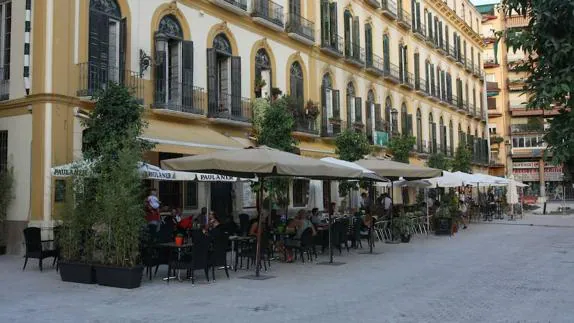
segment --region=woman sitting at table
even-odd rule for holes
[[[251,223],[249,232],[249,236],[257,236],[259,227],[259,216],[254,219],[253,219]],[[263,217],[263,221],[262,226],[264,230],[265,230],[267,218],[264,214]]]
[[[293,251],[292,247],[301,247],[301,239],[302,234],[308,229],[312,229],[311,230],[314,237],[317,233],[314,227],[310,221],[306,218],[305,210],[299,210],[296,217],[292,223],[295,230],[295,235],[292,239],[288,239],[285,241],[286,251],[287,256],[286,259],[287,262],[293,262]]]

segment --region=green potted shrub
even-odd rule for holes
[[[12,201],[14,196],[13,193],[14,180],[12,167],[8,167],[8,168],[4,170],[0,169],[0,255],[6,254],[6,242],[4,236],[5,229],[4,226],[7,216],[7,212],[8,208]]]
[[[441,206],[437,210],[436,214],[434,218],[435,234],[438,235],[451,235],[455,232],[456,226],[455,220],[458,208],[458,203],[456,197],[452,194],[447,194],[443,196]]]
[[[58,231],[58,235],[54,237],[57,241],[60,251],[60,256],[58,260],[59,271],[62,281],[89,284],[95,284],[95,273],[91,261],[91,257],[93,248],[93,235],[90,234],[92,221],[91,206],[89,202],[90,196],[89,189],[85,188],[90,186],[90,179],[82,175],[74,175],[69,180],[67,184],[70,189],[66,189],[65,200],[61,215],[61,223]]]
[[[401,242],[406,243],[410,242],[411,236],[412,234],[411,229],[413,225],[412,213],[405,213],[393,219],[393,233],[396,238],[396,236],[400,237]]]
[[[144,196],[143,184],[137,167],[143,156],[143,152],[152,148],[150,144],[139,139],[146,125],[142,119],[144,111],[143,106],[139,105],[129,91],[123,86],[111,83],[96,99],[96,104],[85,124],[86,129],[84,137],[84,158],[94,160],[91,172],[94,183],[90,190],[90,204],[93,216],[91,226],[94,238],[93,260],[97,283],[101,285],[124,288],[135,288],[140,286],[143,272],[140,256],[140,245],[142,228],[145,223],[142,197]]]

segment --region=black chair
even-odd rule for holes
[[[339,252],[341,255],[342,251],[342,244],[344,244],[347,249],[348,253],[349,252],[349,248],[347,242],[347,223],[346,223],[342,220],[338,221],[336,221],[332,226],[331,241],[332,247],[336,248]]]
[[[355,249],[359,247],[362,248],[361,236],[362,222],[361,218],[359,217],[354,217],[352,220],[351,231],[347,239],[351,241],[351,247]]]
[[[157,226],[154,224],[149,224],[144,231],[144,234],[142,238],[141,250],[141,254],[142,264],[146,269],[146,275],[148,275],[150,281],[152,278],[152,268],[156,266],[155,273],[156,274],[160,264],[162,264],[160,251],[162,250],[157,245],[158,241]],[[167,265],[167,260],[163,262]]]
[[[57,226],[53,228],[54,245],[54,249],[56,254],[55,259],[55,261],[60,259],[61,247],[61,226]],[[59,261],[57,261],[56,264],[56,271],[60,270],[59,269]]]
[[[208,273],[209,267],[209,246],[210,242],[208,237],[200,230],[192,230],[191,237],[193,245],[191,255],[191,266],[187,269],[191,274],[192,285],[195,281],[194,271],[199,269],[203,269],[207,280],[209,283],[209,277]]]
[[[226,232],[222,231],[218,231],[212,237],[213,247],[209,256],[209,264],[212,269],[212,277],[215,282],[215,267],[219,267],[223,266],[227,277],[229,280],[229,276],[227,262],[227,249],[229,240],[229,236]]]
[[[41,240],[41,229],[36,227],[30,227],[23,230],[26,245],[25,258],[25,262],[23,268],[25,270],[29,257],[30,258],[39,260],[39,267],[41,272],[43,269],[42,263],[43,259],[52,257],[54,258],[52,266],[54,266],[58,258],[58,254],[57,250],[53,249],[47,249],[43,247],[43,243],[49,242],[53,242],[53,240]]]
[[[250,222],[249,215],[244,213],[243,214],[239,214],[239,222],[240,220],[239,229],[239,234],[243,236],[245,236],[249,233],[250,227]]]
[[[305,262],[304,258],[304,254],[307,253],[308,259],[310,261],[312,261],[312,257],[314,254],[317,259],[317,255],[314,244],[312,228],[307,228],[302,234],[299,240],[299,245],[294,245],[290,247],[294,250],[296,256],[296,251],[298,251],[300,255],[301,259],[303,263]]]

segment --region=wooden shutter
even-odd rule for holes
[[[217,75],[217,71],[216,50],[213,48],[207,48],[207,80],[208,102],[208,111],[210,115],[216,116],[218,113],[218,92]]]
[[[435,89],[435,85],[434,68],[434,64],[431,64],[430,67],[430,74],[431,84],[431,88],[429,92],[430,93],[434,95],[436,94]]]
[[[107,16],[96,11],[90,11],[89,24],[90,29],[89,36],[89,44],[88,81],[88,87],[89,95],[95,94],[95,92],[101,88],[101,85],[107,82],[108,53],[109,43],[109,24]]]
[[[399,71],[400,81],[403,82],[404,80],[404,72],[403,65],[404,59],[403,61],[404,54],[403,49],[404,51],[404,47],[401,45],[399,45]]]
[[[411,136],[413,136],[413,118],[412,114],[408,114],[407,117],[407,134]]]
[[[353,20],[353,43],[354,47],[353,49],[353,53],[358,59],[360,56],[359,48],[360,46],[360,32],[359,17],[354,17]]]
[[[355,121],[361,123],[363,122],[362,113],[362,99],[359,97],[355,97]]]
[[[438,31],[439,39],[439,43],[440,47],[443,47],[443,25],[442,21],[440,21],[438,27],[439,25]]]
[[[429,39],[433,39],[433,26],[432,28],[433,22],[432,17],[432,13],[428,12],[427,17],[428,15],[428,33],[427,38]]]
[[[405,80],[408,81],[408,46],[406,45],[404,46],[403,47],[403,72],[405,76]]]
[[[340,44],[338,44],[338,21],[337,8],[337,4],[338,3],[334,2],[329,4],[330,10],[330,26],[331,40],[331,44],[335,46],[336,46],[338,50],[340,48]]]
[[[329,25],[330,25],[329,10],[329,4],[328,0],[321,0],[321,35],[322,45],[325,46],[329,45],[330,41],[330,37],[331,37]]]
[[[332,94],[333,98],[332,102],[333,106],[333,117],[337,119],[340,119],[340,91],[338,90],[332,90]]]
[[[418,1],[416,4],[416,14],[417,30],[423,31],[421,29],[421,15],[420,4]]]
[[[193,107],[193,76],[194,54],[194,49],[192,41],[182,41],[182,86],[182,108],[185,113],[185,109],[190,110],[197,107]]]
[[[420,55],[419,53],[415,53],[414,56],[414,71],[415,83],[415,87],[417,90],[420,89]]]
[[[289,0],[291,13],[296,14],[294,15],[300,16],[301,12],[301,7],[300,0]]]
[[[431,151],[432,153],[436,153],[436,123],[432,123],[431,126]]]
[[[321,89],[321,107],[322,125],[323,131],[327,130],[328,121],[328,117],[326,101],[326,89],[322,84]]]
[[[367,66],[372,66],[373,57],[372,44],[372,30],[370,25],[366,23],[365,28],[365,38],[366,56]]]
[[[388,74],[390,71],[390,55],[389,50],[390,52],[389,44],[389,40],[387,35],[384,35],[383,38],[383,49],[384,65],[384,69],[386,74]]]
[[[430,88],[430,64],[431,63],[427,62],[425,64],[425,73],[426,81],[425,79],[426,85],[426,89],[427,93],[431,93]]]
[[[120,84],[126,85],[126,62],[127,40],[127,19],[122,17],[120,24],[120,37],[119,42],[120,40],[119,49],[119,80]]]
[[[412,26],[412,30],[415,31],[416,31],[416,5],[415,0],[411,0],[411,17],[412,21],[411,22]]]
[[[447,24],[445,23],[445,46],[447,54],[450,54],[449,37],[450,39],[449,32],[449,28]]]
[[[346,99],[346,103],[347,121],[347,125],[349,128],[352,127],[352,123],[355,121],[352,118],[352,108],[351,102],[355,103],[352,100],[354,99],[351,95],[347,94]]]
[[[167,62],[166,61],[166,51],[156,51],[155,56],[155,61],[160,63],[156,63],[155,70],[155,80],[156,84],[155,91],[155,103],[161,105],[167,103],[167,86],[166,81],[167,83],[166,66]]]
[[[350,40],[351,34],[351,16],[346,13],[345,12],[344,19],[344,30],[345,52],[345,56],[350,56],[351,54],[351,38]]]
[[[236,116],[247,117],[243,115],[242,111],[241,80],[241,57],[237,56],[233,56],[231,59],[231,109],[232,115]]]

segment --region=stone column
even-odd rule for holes
[[[546,196],[545,177],[544,170],[545,166],[544,161],[545,160],[541,159],[539,161],[539,173],[540,193],[540,197],[543,198],[544,201]]]

